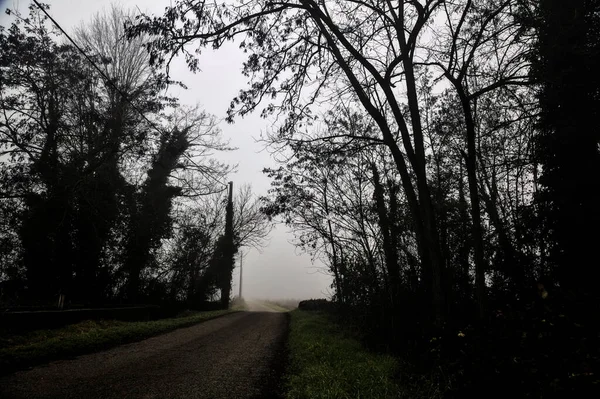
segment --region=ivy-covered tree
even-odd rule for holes
[[[157,254],[170,234],[174,216],[173,203],[174,198],[192,199],[211,193],[232,167],[211,158],[212,152],[230,149],[221,139],[214,117],[193,108],[177,107],[176,101],[160,94],[168,83],[148,62],[148,57],[138,41],[127,41],[123,34],[124,11],[114,7],[109,14],[98,14],[90,25],[82,25],[73,36],[82,44],[79,48],[63,43],[42,10],[32,4],[29,17],[14,15],[14,23],[8,28],[0,28],[0,196],[0,210],[8,223],[0,231],[2,263],[0,280],[21,281],[28,288],[20,300],[42,304],[55,303],[58,295],[65,295],[72,303],[97,304],[116,298],[138,300],[145,282],[144,272],[154,273]]]

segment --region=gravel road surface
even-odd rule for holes
[[[23,398],[79,398],[83,399],[108,398],[276,398],[281,365],[282,350],[287,328],[287,317],[286,313],[261,312],[239,312],[139,342],[125,345],[109,350],[72,359],[55,362],[0,378],[0,399]]]

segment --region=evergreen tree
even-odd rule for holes
[[[541,110],[540,131],[537,149],[537,156],[543,168],[540,181],[543,188],[538,198],[542,209],[543,224],[549,237],[549,271],[564,290],[584,293],[597,295],[596,283],[600,275],[600,270],[597,266],[597,246],[600,241],[600,178],[600,127],[598,122],[600,115],[600,19],[600,2],[585,0],[564,1],[558,0],[544,0],[539,3],[537,57],[534,75],[541,87],[539,95]]]

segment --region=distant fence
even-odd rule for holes
[[[28,330],[46,328],[54,328],[87,320],[109,319],[127,321],[145,321],[174,316],[176,312],[172,309],[149,305],[143,306],[122,307],[110,308],[94,308],[59,310],[43,310],[23,311],[19,310],[15,311],[10,310],[0,312],[0,328],[4,328],[14,330]]]
[[[69,305],[69,309],[60,310],[54,307],[42,307],[24,306],[8,308],[0,308],[0,329],[21,330],[27,330],[51,328],[55,328],[87,320],[101,320],[144,321],[155,320],[177,316],[183,310],[190,310],[205,311],[222,309],[221,302],[203,301],[193,305],[183,302],[172,302],[161,305],[135,305],[109,304],[98,307],[85,308],[81,305]]]

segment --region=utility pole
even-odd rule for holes
[[[243,255],[244,255],[242,251],[240,251],[240,271],[239,290],[239,296],[238,294],[239,299],[242,299],[242,288],[243,270]]]

